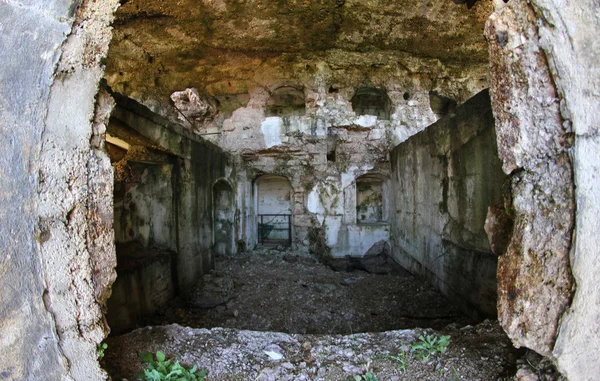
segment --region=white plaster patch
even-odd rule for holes
[[[371,127],[375,126],[377,121],[377,117],[372,115],[362,115],[360,116],[354,120],[354,124],[364,127]]]
[[[279,117],[267,117],[261,124],[260,128],[263,135],[264,140],[266,148],[270,148],[274,146],[281,145],[282,143],[281,137],[282,133],[282,119]]]
[[[333,247],[337,246],[338,242],[338,234],[342,226],[342,217],[338,216],[327,216],[325,220],[326,230],[326,239],[328,247]]]
[[[324,215],[325,209],[321,201],[319,196],[320,190],[319,184],[316,184],[308,195],[307,204],[307,208],[309,212],[315,214],[321,226],[324,221]]]
[[[364,165],[359,167],[357,166],[352,166],[347,169],[341,176],[342,180],[342,189],[346,188],[350,185],[355,182],[356,178],[356,173],[358,170],[362,174],[366,173],[375,167],[372,165]]]

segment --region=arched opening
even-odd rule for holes
[[[221,179],[214,184],[213,188],[214,230],[214,250],[216,255],[231,255],[235,252],[234,223],[235,212],[234,195],[232,187],[227,181]]]
[[[305,115],[306,110],[304,93],[295,87],[289,86],[284,86],[276,89],[272,92],[267,104],[266,112],[265,113],[267,117],[275,116],[279,117],[300,116]]]
[[[273,246],[283,245],[287,246],[291,245],[292,229],[291,219],[292,215],[292,200],[293,190],[290,182],[286,177],[274,175],[263,175],[256,180],[257,220],[258,242],[260,245]]]
[[[375,88],[362,88],[357,90],[351,100],[352,108],[357,115],[371,115],[376,117],[381,120],[389,120],[391,112],[391,101],[384,90]]]
[[[356,200],[357,224],[369,224],[383,222],[387,221],[387,208],[385,208],[387,197],[384,180],[381,176],[369,174],[357,178],[356,183]]]

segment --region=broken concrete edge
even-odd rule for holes
[[[527,303],[535,300],[533,314],[509,314],[502,324],[516,346],[527,346],[552,359],[569,379],[594,380],[600,370],[598,345],[599,313],[597,307],[589,302],[598,299],[598,292],[592,282],[599,270],[597,238],[598,225],[596,213],[599,202],[592,189],[595,181],[591,174],[597,171],[599,160],[597,135],[591,132],[598,123],[598,115],[589,112],[597,102],[598,75],[595,63],[598,59],[598,51],[588,47],[598,23],[586,8],[590,3],[579,3],[560,8],[551,1],[539,0],[527,6],[512,2],[491,16],[485,31],[490,43],[491,62],[514,63],[507,69],[490,69],[497,82],[493,95],[498,98],[498,89],[509,92],[512,80],[520,76],[518,65],[526,69],[533,62],[535,75],[544,77],[545,85],[535,90],[549,86],[549,101],[543,97],[528,100],[529,107],[521,108],[518,99],[495,99],[494,111],[497,116],[504,113],[503,106],[515,107],[515,120],[525,121],[522,128],[528,128],[531,134],[544,134],[551,137],[556,144],[540,145],[528,151],[529,157],[509,154],[505,158],[505,166],[514,178],[527,178],[531,180],[512,185],[518,210],[515,231],[531,235],[530,230],[546,236],[548,251],[527,250],[527,246],[541,247],[533,241],[513,235],[512,247],[502,260],[514,275],[511,287],[528,284],[529,290],[537,289]],[[506,147],[520,147],[520,136],[527,136],[528,132],[508,133],[498,121],[499,143]],[[494,59],[493,54],[511,42],[512,35],[524,36],[517,47],[508,52],[510,58]],[[543,260],[543,273],[535,275],[526,269],[527,262],[536,257]],[[511,300],[522,298],[507,288],[500,295],[499,310],[503,303],[512,304]],[[535,215],[535,209],[548,211],[558,226],[553,226]],[[555,119],[535,129],[540,107],[544,112],[544,119]],[[532,204],[534,213],[524,213],[523,205]],[[502,136],[514,139],[512,145],[503,144]],[[548,275],[553,279],[546,285],[540,284]],[[524,160],[517,166],[510,164],[520,157]],[[534,120],[533,125],[527,125],[532,115]],[[517,168],[525,168],[520,175]],[[573,30],[569,25],[579,25]],[[538,334],[543,326],[545,332]],[[501,116],[504,121],[512,120]],[[539,163],[540,158],[547,163]]]
[[[98,139],[102,139],[102,126],[112,108],[110,101],[106,102],[102,94],[98,94],[99,82],[103,75],[102,59],[106,56],[112,34],[110,26],[114,12],[120,3],[115,0],[102,2],[86,1],[80,6],[71,32],[61,46],[61,54],[50,90],[39,162],[40,181],[38,210],[40,221],[39,228],[45,238],[38,245],[43,267],[46,290],[44,299],[46,307],[53,317],[59,346],[67,364],[65,376],[74,380],[104,380],[107,376],[98,363],[97,345],[107,336],[109,329],[104,317],[105,306],[115,274],[116,258],[114,248],[114,233],[112,229],[112,168],[105,152],[98,149]]]
[[[600,311],[597,307],[600,291],[594,281],[600,271],[598,236],[600,224],[597,214],[600,204],[597,193],[597,176],[600,160],[600,140],[598,132],[600,118],[597,112],[598,98],[597,90],[600,86],[600,77],[597,64],[600,53],[594,35],[600,24],[596,14],[590,11],[594,5],[591,1],[585,0],[563,7],[546,0],[533,1],[533,8],[540,21],[537,25],[540,38],[540,46],[546,55],[553,78],[561,100],[560,110],[565,130],[573,133],[566,136],[569,155],[573,169],[572,181],[574,185],[573,196],[575,214],[570,253],[571,271],[577,286],[569,307],[562,316],[553,352],[561,372],[571,379],[595,380],[600,372],[600,348],[598,334],[600,330]]]

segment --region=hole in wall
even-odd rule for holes
[[[357,90],[351,100],[352,108],[356,115],[370,115],[375,116],[382,120],[390,120],[391,105],[391,101],[384,90],[375,88],[362,88]]]

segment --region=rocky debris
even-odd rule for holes
[[[517,381],[566,381],[567,379],[558,372],[552,361],[530,350],[526,350],[523,356],[517,360],[517,371],[514,379]]]
[[[252,252],[225,258],[220,256],[216,260],[216,269],[200,283],[188,299],[176,299],[160,314],[149,318],[145,324],[156,325],[175,323],[192,327],[203,328],[222,327],[263,331],[275,331],[295,333],[331,334],[384,331],[388,330],[421,327],[441,328],[452,322],[463,324],[474,323],[465,317],[432,287],[402,270],[382,271],[384,275],[376,275],[381,268],[393,269],[385,257],[379,256],[364,259],[361,269],[355,268],[353,272],[337,272],[319,262],[311,255],[301,251],[261,248]]]
[[[405,270],[386,254],[379,254],[377,255],[367,255],[363,257],[354,257],[348,256],[341,258],[331,258],[326,261],[326,264],[335,271],[343,271],[347,272],[360,271],[364,271],[370,274],[383,275],[387,274],[404,275],[408,274]]]
[[[109,339],[104,364],[113,380],[135,380],[135,375],[142,369],[138,356],[141,351],[161,351],[189,366],[195,364],[208,371],[208,380],[346,380],[369,371],[381,380],[497,380],[514,374],[516,357],[515,350],[496,322],[487,321],[464,331],[454,324],[439,332],[420,329],[346,335],[298,335],[270,332],[258,332],[218,328],[212,330],[187,328],[176,325],[143,328],[129,334]],[[434,355],[426,362],[417,359],[410,350],[411,346],[421,335],[430,336],[450,335],[450,345],[445,353]]]
[[[216,107],[207,97],[201,97],[196,88],[189,88],[182,91],[177,91],[171,94],[170,98],[174,103],[175,108],[179,112],[178,119],[182,121],[184,125],[193,124],[196,128],[196,124],[201,125],[206,121],[209,121],[213,119],[217,112]]]

